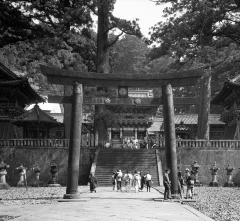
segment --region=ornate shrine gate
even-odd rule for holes
[[[195,84],[200,77],[203,76],[203,70],[178,71],[165,73],[153,74],[137,74],[129,73],[125,74],[121,73],[114,74],[114,73],[109,74],[90,72],[81,73],[67,70],[63,70],[56,68],[41,66],[42,73],[47,76],[49,83],[67,85],[73,85],[73,93],[71,98],[72,106],[71,128],[70,133],[69,155],[68,160],[68,175],[66,193],[64,196],[65,199],[71,199],[80,197],[77,190],[78,186],[79,167],[80,147],[81,136],[82,116],[83,94],[83,90],[82,85],[92,86],[115,87],[123,86],[147,88],[152,87],[162,87],[162,93],[164,121],[166,163],[168,168],[171,170],[170,177],[172,184],[172,190],[173,196],[177,196],[178,190],[177,165],[176,140],[174,117],[174,111],[172,87],[183,86],[187,86]],[[125,101],[116,100],[115,102],[119,104]]]

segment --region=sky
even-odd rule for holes
[[[139,20],[138,24],[139,23],[141,30],[144,35],[144,36],[148,36],[149,28],[163,19],[162,14],[163,16],[162,11],[164,7],[165,6],[158,6],[153,2],[150,0],[117,0],[115,6],[114,12],[113,13],[115,16],[129,20],[132,20],[138,18]]]

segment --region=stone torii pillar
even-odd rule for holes
[[[82,84],[75,82],[74,81],[73,88],[73,93],[71,121],[70,136],[69,152],[68,165],[67,186],[66,190],[66,194],[64,195],[64,199],[75,199],[80,197],[78,190],[79,167],[80,151],[81,138],[82,116],[83,93],[83,91]]]
[[[174,113],[173,94],[171,83],[162,86],[163,105],[164,125],[165,143],[165,147],[166,165],[169,170],[170,168],[170,172],[171,188],[172,196],[173,198],[177,198],[178,192],[178,187],[177,166],[177,161],[176,140],[175,128]]]

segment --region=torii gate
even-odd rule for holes
[[[203,71],[199,69],[184,71],[178,71],[155,74],[145,74],[123,73],[113,73],[109,74],[92,72],[79,72],[67,70],[63,70],[56,68],[44,66],[41,66],[42,73],[47,76],[49,83],[67,85],[73,85],[73,93],[71,97],[72,105],[71,127],[70,134],[69,154],[68,161],[68,173],[66,193],[64,196],[65,199],[75,199],[80,197],[77,190],[78,186],[79,167],[80,147],[81,136],[82,116],[83,94],[83,90],[82,85],[94,86],[113,87],[123,86],[136,87],[162,87],[163,104],[164,114],[165,147],[166,163],[171,172],[170,177],[172,184],[172,189],[173,197],[177,196],[178,190],[177,165],[176,138],[175,132],[174,111],[172,86],[187,86],[195,84],[200,77],[203,76]]]

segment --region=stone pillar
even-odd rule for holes
[[[112,138],[111,135],[111,128],[108,128],[108,133],[109,141],[110,143]]]
[[[73,99],[72,110],[71,125],[70,142],[69,146],[68,167],[68,171],[67,184],[66,193],[64,196],[65,199],[70,199],[79,198],[80,196],[78,192],[78,186],[79,168],[80,150],[81,138],[82,116],[83,94],[82,84],[75,82],[73,86]]]
[[[69,139],[70,137],[71,120],[71,112],[72,104],[63,103],[65,104],[63,104],[64,110],[64,132],[65,138]],[[72,86],[66,85],[64,85],[64,96],[70,96],[72,91]]]
[[[166,158],[166,165],[169,170],[170,168],[171,189],[173,199],[174,198],[178,198],[178,188],[177,167],[177,161],[176,142],[175,125],[174,112],[173,95],[172,88],[171,84],[167,84],[162,86],[163,107],[164,123],[165,144]]]
[[[136,127],[135,130],[135,139],[137,139],[137,132],[138,132]]]
[[[120,127],[120,139],[122,139],[123,133],[123,129],[124,128]]]

